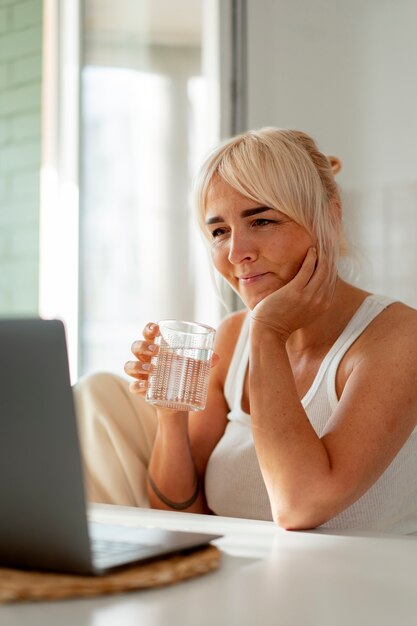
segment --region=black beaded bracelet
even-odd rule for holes
[[[196,485],[195,490],[191,497],[187,500],[182,502],[175,502],[171,500],[161,493],[154,482],[150,474],[148,472],[148,477],[149,483],[153,491],[162,502],[171,508],[179,511],[184,510],[190,507],[197,499],[199,493],[200,485],[199,477],[196,471]]]

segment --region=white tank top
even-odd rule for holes
[[[254,447],[250,415],[241,410],[241,402],[244,382],[249,356],[249,314],[243,323],[225,382],[225,396],[229,406],[228,423],[224,433],[210,457],[206,470],[205,489],[208,506],[216,515],[266,520],[272,520],[271,508]],[[408,534],[417,532],[417,427],[389,466],[372,487],[352,505],[321,527],[334,529],[352,528]],[[336,372],[343,355],[374,318],[394,300],[383,296],[371,295],[366,298],[325,357],[310,388],[302,400],[302,404],[319,438],[338,403],[335,384]]]

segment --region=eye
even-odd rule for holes
[[[272,220],[264,218],[256,218],[252,223],[253,226],[265,226],[271,223],[275,223],[275,220]]]
[[[226,232],[226,229],[222,227],[217,227],[219,228],[214,229],[211,233],[212,238],[217,238],[222,235]]]

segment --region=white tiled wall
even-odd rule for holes
[[[258,0],[248,3],[248,126],[254,128],[266,125],[301,129],[311,134],[325,153],[338,156],[344,165],[337,179],[343,191],[345,221],[350,237],[358,251],[358,285],[372,291],[383,293],[417,307],[417,154],[416,147],[417,125],[417,83],[415,76],[417,57],[417,4],[415,0],[317,0],[311,3],[304,0]]]
[[[359,284],[366,289],[391,296],[417,308],[417,181],[410,182],[405,180],[401,183],[386,185],[374,190],[344,192],[344,211],[346,227],[351,240],[355,242],[360,266]]]
[[[42,0],[0,0],[0,315],[36,314],[38,305],[39,176],[41,157],[41,94]]]

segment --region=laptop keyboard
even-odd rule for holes
[[[94,560],[98,559],[128,556],[132,554],[139,555],[148,551],[149,551],[149,546],[136,543],[132,543],[105,539],[99,538],[101,539],[93,539],[91,543],[91,547]]]

